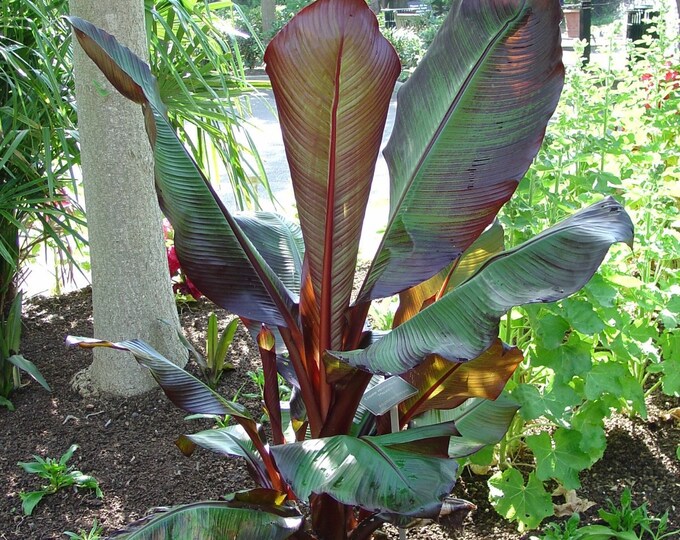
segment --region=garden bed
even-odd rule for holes
[[[0,430],[3,450],[0,459],[0,478],[4,479],[5,490],[0,500],[0,538],[4,540],[65,538],[64,531],[89,530],[95,518],[107,533],[143,516],[152,508],[212,498],[253,486],[241,460],[228,460],[199,448],[191,458],[184,457],[173,444],[178,435],[210,426],[189,421],[157,390],[143,396],[126,399],[80,396],[69,385],[74,374],[89,365],[91,352],[64,347],[64,337],[68,334],[92,336],[90,290],[86,289],[63,297],[35,299],[25,307],[22,354],[36,363],[53,389],[51,395],[33,382],[13,396],[16,412],[0,409]],[[648,421],[617,416],[608,421],[608,446],[603,459],[580,476],[584,487],[577,492],[580,498],[597,504],[583,514],[585,522],[597,522],[597,511],[609,499],[617,501],[624,487],[632,489],[635,506],[647,502],[651,514],[659,515],[668,509],[672,528],[680,527],[680,464],[676,456],[680,430],[664,412],[680,405],[680,400],[660,397],[650,404]],[[92,492],[66,490],[45,498],[28,518],[22,514],[19,492],[39,489],[40,480],[22,471],[16,462],[30,460],[33,454],[58,458],[73,443],[80,445],[70,463],[98,480],[105,496],[98,500]],[[467,540],[525,538],[499,516],[487,501],[486,478],[465,471],[454,493],[475,503],[478,507],[466,521],[461,531],[437,526],[407,533],[410,539],[458,538]],[[257,369],[260,360],[244,332],[239,331],[232,347],[235,370],[225,375],[220,386],[221,393],[231,399],[236,393],[258,393],[246,372]],[[192,343],[202,344],[211,303],[200,301],[181,308],[182,325]],[[243,402],[259,417],[257,398]],[[390,537],[396,538],[396,531],[389,530]]]

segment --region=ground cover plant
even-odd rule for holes
[[[579,514],[575,513],[563,524],[551,524],[540,537],[531,536],[531,540],[572,540],[601,539],[637,540],[648,538],[652,540],[660,540],[673,537],[678,534],[680,530],[668,530],[668,512],[658,517],[649,514],[646,503],[636,508],[632,504],[631,490],[627,488],[622,492],[618,506],[609,499],[607,508],[598,510],[599,516],[605,524],[598,524],[583,526],[579,526],[580,520]]]
[[[632,221],[613,198],[602,199],[514,248],[503,251],[503,230],[493,218],[512,195],[539,148],[548,121],[558,101],[563,79],[559,33],[560,3],[546,0],[519,3],[458,1],[422,62],[401,90],[395,128],[385,153],[391,176],[390,220],[380,248],[354,300],[352,294],[359,236],[389,100],[400,68],[395,51],[380,34],[376,20],[363,1],[319,1],[300,12],[270,43],[265,58],[275,94],[296,195],[300,226],[272,213],[230,215],[174,133],[148,67],[106,33],[77,18],[70,19],[80,43],[119,91],[142,106],[156,161],[156,185],[161,206],[173,226],[176,253],[187,276],[211,300],[240,316],[256,337],[263,365],[265,402],[272,445],[265,441],[255,420],[243,406],[222,397],[139,341],[112,343],[80,338],[70,340],[87,347],[107,346],[130,351],[150,370],[173,402],[190,413],[230,415],[236,424],[185,436],[178,443],[187,454],[197,445],[244,458],[261,489],[232,495],[229,500],[178,507],[149,521],[135,538],[173,529],[180,537],[207,522],[214,534],[256,534],[260,537],[368,538],[387,521],[404,527],[449,514],[458,520],[472,505],[448,497],[457,479],[457,460],[499,440],[515,417],[516,403],[499,395],[523,357],[519,349],[505,345],[498,337],[500,318],[514,306],[562,299],[577,291],[589,280],[614,242],[632,242]],[[372,300],[401,294],[391,333],[373,332],[364,325]],[[380,400],[369,409],[365,389],[393,383],[407,391],[401,400]],[[296,390],[288,408],[280,407],[278,370]],[[303,519],[291,503],[309,501],[311,526],[303,531]]]
[[[67,464],[79,446],[74,444],[58,459],[34,455],[31,462],[22,462],[18,464],[24,471],[30,474],[35,474],[49,482],[40,489],[35,491],[21,493],[22,507],[25,514],[29,515],[45,496],[53,494],[62,489],[73,487],[80,489],[89,489],[94,490],[97,497],[102,498],[103,494],[96,479],[77,470]]]

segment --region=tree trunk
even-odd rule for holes
[[[145,340],[169,359],[181,365],[186,363],[187,354],[176,334],[179,322],[171,286],[161,224],[161,217],[153,182],[153,158],[144,127],[141,107],[127,100],[114,89],[85,54],[74,39],[74,64],[84,190],[91,261],[94,331],[96,337],[113,341],[136,338]],[[111,33],[142,58],[148,59],[143,0],[118,0],[114,2],[70,0],[71,13],[89,21]],[[155,384],[148,371],[139,367],[131,354],[99,348],[94,350],[94,359],[88,374],[95,390],[125,396],[134,395],[150,390]]]
[[[268,35],[272,32],[276,14],[276,4],[275,0],[261,0],[261,4],[262,26],[265,36],[272,37]]]

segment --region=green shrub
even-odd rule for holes
[[[426,48],[422,39],[416,30],[408,28],[386,28],[382,29],[383,34],[392,44],[396,50],[402,65],[402,72],[399,79],[403,81],[412,73],[425,53]]]

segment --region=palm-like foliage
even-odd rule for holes
[[[2,4],[0,19],[0,305],[12,298],[16,274],[33,244],[49,238],[67,257],[70,252],[65,240],[67,236],[82,241],[77,228],[83,224],[82,214],[64,190],[76,193],[73,169],[79,162],[75,125],[76,114],[73,99],[73,88],[68,36],[64,32],[64,23],[59,18],[66,6],[66,1],[47,2],[43,0],[11,0]]]
[[[143,107],[156,162],[156,186],[162,208],[175,230],[176,249],[186,273],[208,298],[239,315],[256,336],[265,374],[264,401],[271,420],[273,446],[267,446],[247,410],[223,398],[141,342],[110,343],[80,338],[71,340],[86,347],[105,346],[131,351],[154,375],[172,401],[187,411],[231,415],[238,425],[184,437],[179,446],[188,454],[195,445],[245,459],[255,480],[267,490],[252,492],[252,501],[269,498],[310,500],[313,534],[322,540],[367,539],[386,520],[405,526],[424,519],[470,510],[466,503],[446,498],[456,481],[457,459],[501,439],[517,408],[499,395],[523,355],[498,339],[499,319],[514,305],[557,300],[575,292],[589,280],[614,242],[632,241],[632,222],[619,204],[608,198],[570,217],[522,245],[503,252],[502,230],[493,222],[497,211],[512,195],[539,148],[546,125],[557,103],[563,82],[557,0],[458,0],[419,68],[399,92],[396,125],[385,153],[390,170],[390,217],[386,233],[355,302],[351,302],[358,242],[389,101],[400,67],[395,51],[379,32],[376,19],[362,0],[319,0],[299,13],[271,42],[264,57],[276,98],[301,226],[268,212],[236,217],[227,210],[196,163],[186,153],[167,116],[156,81],[148,66],[106,33],[79,19],[70,19],[80,43],[117,89]],[[371,300],[399,293],[400,303],[393,330],[384,336],[364,326]],[[288,408],[278,407],[277,368],[297,391]],[[408,391],[392,404],[392,393],[374,403],[382,375]],[[258,538],[273,538],[274,531],[262,526]]]
[[[201,163],[211,181],[218,184],[221,170],[226,172],[238,209],[258,207],[258,187],[262,186],[269,197],[273,197],[264,170],[247,132],[238,128],[246,122],[244,104],[237,98],[253,90],[256,83],[246,83],[243,65],[236,42],[237,31],[232,27],[231,2],[200,2],[184,0],[146,0],[148,38],[150,43],[151,63],[153,71],[159,74],[159,89],[164,102],[167,106],[170,119],[197,162]]]

